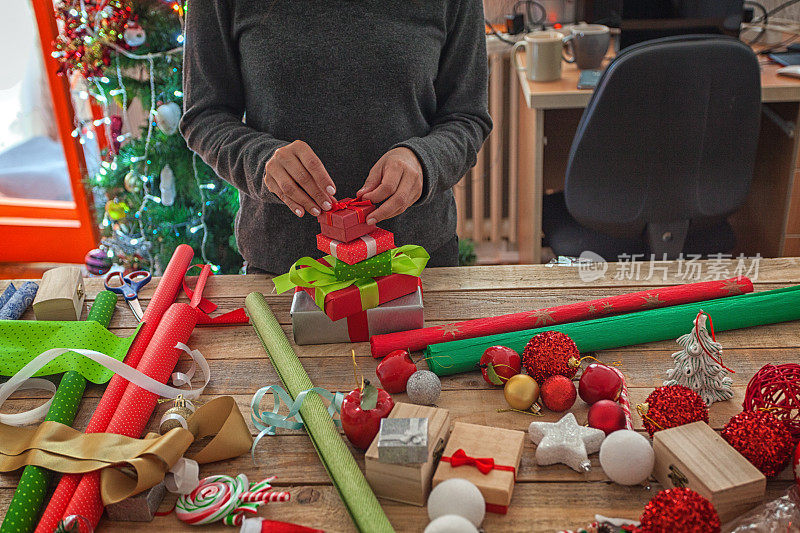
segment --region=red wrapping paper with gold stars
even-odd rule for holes
[[[728,279],[709,281],[654,289],[582,302],[493,317],[489,317],[401,332],[374,336],[370,339],[372,355],[377,358],[401,348],[411,351],[423,350],[429,345],[451,341],[519,331],[644,310],[696,302],[753,292],[753,284],[749,278],[742,276]]]

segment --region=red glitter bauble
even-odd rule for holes
[[[769,410],[774,416],[785,423],[795,441],[800,440],[800,364],[789,363],[777,365],[766,364],[753,377],[747,387],[743,404],[744,411],[757,411],[763,409]]]
[[[708,422],[708,407],[699,395],[694,391],[681,385],[663,386],[656,389],[649,395],[644,403],[637,406],[642,418],[644,427],[651,436],[657,431],[671,428],[698,421]]]
[[[645,533],[661,533],[665,532],[678,533],[718,533],[721,529],[721,523],[717,512],[708,500],[693,490],[686,488],[674,488],[659,492],[645,507],[640,519],[640,528],[636,530]]]
[[[537,382],[541,386],[548,377],[556,375],[561,375],[571,379],[576,374],[580,364],[580,354],[577,347],[571,338],[563,333],[555,331],[548,331],[536,335],[528,342],[523,353],[523,364],[527,371]]]
[[[722,437],[734,448],[746,458],[765,475],[771,477],[780,473],[789,461],[793,451],[793,442],[791,434],[783,423],[770,412],[762,411],[745,411],[733,417],[724,427],[721,433]]]
[[[559,375],[555,375],[546,379],[541,387],[540,395],[545,406],[552,411],[557,412],[562,412],[568,410],[574,403],[577,397],[577,391],[575,386],[569,378]]]

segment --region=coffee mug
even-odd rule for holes
[[[519,71],[525,70],[527,79],[540,82],[557,80],[561,78],[562,42],[565,35],[554,31],[536,31],[525,36],[523,40],[516,42],[512,50],[512,60],[515,69]],[[517,50],[524,46],[526,50],[526,57],[525,68],[520,65],[517,56]]]
[[[584,24],[571,27],[571,33],[563,39],[564,50],[571,49],[571,57],[564,55],[564,60],[570,63],[574,63],[582,70],[589,70],[600,69],[610,46],[610,31],[608,27],[603,25],[590,25]]]

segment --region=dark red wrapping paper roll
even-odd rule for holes
[[[137,367],[144,353],[159,326],[162,317],[175,300],[182,287],[184,276],[191,263],[194,253],[190,246],[181,243],[176,249],[152,297],[143,314],[143,324],[126,357],[124,362],[133,368]],[[82,477],[80,474],[64,474],[61,479],[35,531],[50,533],[55,530]],[[115,374],[110,381],[86,429],[86,433],[105,432],[108,425],[117,408],[129,382]]]
[[[753,284],[749,278],[741,276],[735,278],[695,283],[654,289],[583,302],[499,316],[483,318],[407,331],[373,336],[370,340],[372,355],[377,359],[395,350],[404,349],[411,351],[423,350],[429,345],[456,340],[473,338],[579,321],[655,308],[672,306],[753,292]]]

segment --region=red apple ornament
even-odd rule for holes
[[[392,394],[404,392],[409,378],[417,369],[409,354],[406,350],[395,350],[384,357],[384,359],[377,365],[376,374],[385,391]]]
[[[479,364],[483,377],[488,383],[499,386],[502,386],[513,376],[520,373],[521,369],[521,358],[517,352],[505,346],[493,346],[486,349],[480,360]]]
[[[592,363],[586,367],[579,380],[578,393],[581,399],[588,404],[593,404],[601,400],[609,400],[616,401],[619,397],[623,384],[619,374],[610,367],[604,364]]]
[[[350,442],[357,448],[365,452],[379,431],[381,419],[387,417],[394,406],[392,398],[385,390],[376,388],[366,382],[365,386],[351,391],[342,402],[340,417],[343,429]]]
[[[591,405],[588,414],[588,425],[593,428],[599,429],[604,431],[606,435],[626,427],[626,420],[624,411],[620,404],[611,400],[601,400]]]
[[[561,412],[566,411],[571,408],[575,401],[577,394],[575,387],[570,379],[562,375],[553,375],[545,380],[541,387],[540,395],[546,407],[550,410],[556,412]]]

